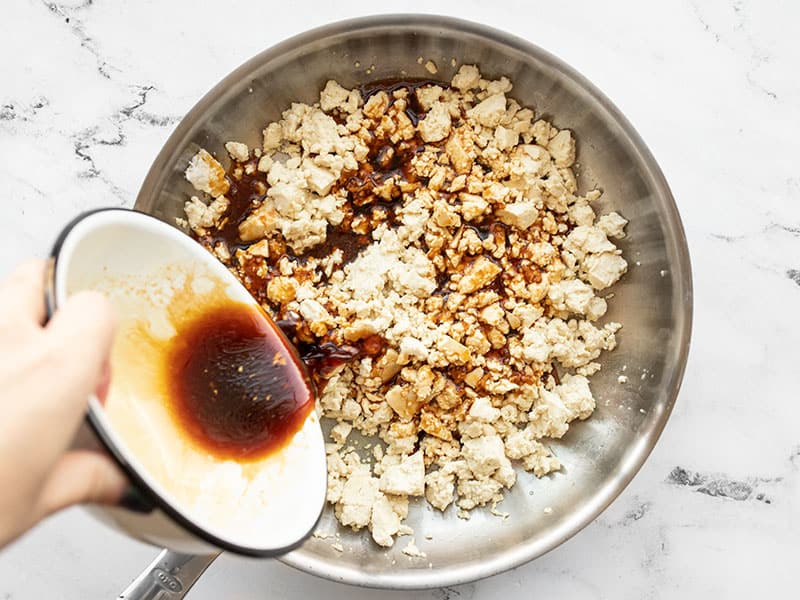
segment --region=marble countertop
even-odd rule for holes
[[[418,593],[380,592],[386,600],[414,597],[427,600],[549,597],[614,599],[795,596],[800,540],[800,322],[793,315],[800,302],[800,77],[800,40],[787,33],[786,24],[800,21],[800,6],[744,0],[726,1],[528,3],[520,0],[497,3],[466,0],[385,5],[345,0],[297,10],[292,3],[68,0],[63,2],[22,0],[4,5],[0,33],[3,60],[0,93],[0,185],[5,215],[0,273],[28,255],[44,255],[61,225],[81,210],[102,205],[131,206],[150,163],[184,112],[226,73],[258,51],[297,32],[338,19],[389,10],[435,11],[486,23],[532,40],[570,63],[600,87],[631,120],[658,159],[670,183],[684,221],[693,262],[696,299],[692,351],[682,390],[667,430],[644,468],[611,508],[577,536],[537,561],[479,583]],[[108,530],[76,508],[48,520],[0,555],[0,600],[113,598],[157,552]],[[368,599],[379,593],[326,582],[269,560],[259,563],[226,555],[213,565],[191,594],[191,599]]]

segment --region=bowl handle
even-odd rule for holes
[[[207,568],[216,558],[219,554],[205,555],[199,555],[183,554],[164,549],[156,558],[118,597],[118,600],[181,600]]]

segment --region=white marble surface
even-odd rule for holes
[[[800,6],[787,2],[731,1],[647,3],[472,1],[372,3],[341,0],[298,9],[290,3],[72,0],[61,3],[14,0],[4,4],[0,24],[0,186],[4,216],[0,273],[28,255],[44,255],[60,226],[79,210],[102,205],[131,205],[149,164],[183,113],[213,84],[242,61],[282,38],[336,19],[384,11],[437,11],[487,23],[527,38],[557,54],[598,84],[634,123],[655,154],[671,184],[687,230],[693,262],[696,294],[695,327],[690,361],[676,410],[657,448],[636,479],[607,512],[569,542],[539,560],[489,580],[456,588],[414,593],[381,593],[328,583],[271,561],[257,562],[225,556],[212,567],[190,596],[195,599],[451,599],[579,597],[621,599],[719,597],[795,597],[800,541],[800,322],[794,317],[800,302],[800,42],[789,26],[800,21]],[[110,532],[76,509],[50,519],[0,555],[0,600],[113,598],[154,554],[154,550]]]

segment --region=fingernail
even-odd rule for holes
[[[108,359],[103,364],[99,380],[95,390],[95,395],[101,404],[105,405],[111,381],[111,365]]]

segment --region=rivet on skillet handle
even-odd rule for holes
[[[178,600],[184,598],[193,585],[213,561],[217,558],[218,554],[198,556],[198,555],[183,554],[164,549],[156,558],[118,597],[118,600]]]

